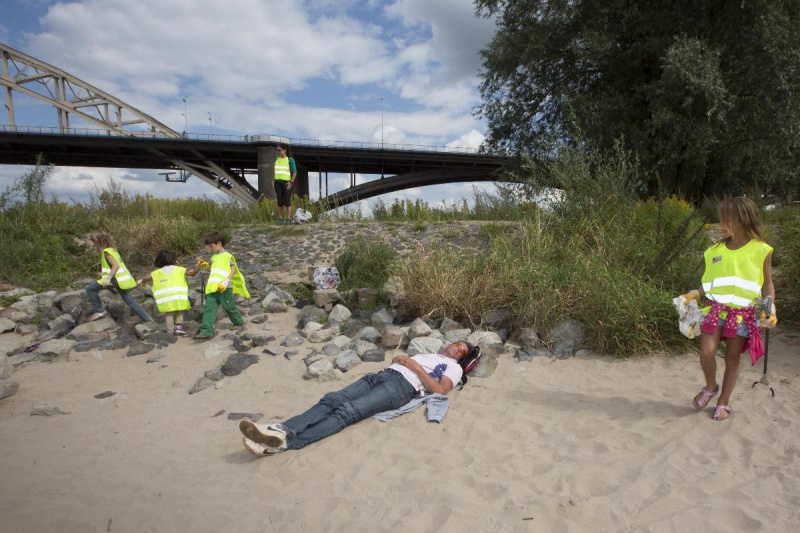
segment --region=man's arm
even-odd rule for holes
[[[447,376],[443,376],[440,381],[437,381],[430,376],[418,362],[408,355],[400,355],[393,358],[392,362],[403,366],[416,373],[425,389],[429,392],[442,394],[446,394],[453,389],[454,385],[451,379]]]

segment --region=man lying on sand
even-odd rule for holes
[[[241,421],[239,428],[244,435],[243,444],[248,451],[259,456],[275,454],[289,449],[296,450],[336,433],[348,426],[382,412],[399,408],[424,392],[446,394],[461,380],[463,371],[458,362],[471,350],[467,342],[459,341],[445,347],[443,354],[397,355],[389,367],[376,373],[366,375],[342,390],[326,394],[318,403],[303,413],[279,424],[258,424],[246,419]]]

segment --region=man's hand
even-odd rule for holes
[[[109,275],[99,281],[99,284],[104,287],[109,287],[112,283],[112,279]]]
[[[218,287],[218,292],[224,292],[228,287],[228,280],[223,280],[225,281],[219,282]]]

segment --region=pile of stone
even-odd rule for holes
[[[401,282],[391,279],[382,290],[389,304],[379,304],[377,289],[362,289],[343,294],[334,289],[314,290],[313,302],[299,301],[280,287],[257,281],[251,285],[251,300],[237,298],[237,303],[246,319],[247,325],[238,329],[222,319],[217,328],[230,330],[205,347],[206,357],[224,356],[225,363],[203,373],[188,390],[189,394],[224,385],[223,378],[237,375],[265,355],[290,359],[301,354],[305,365],[304,378],[322,381],[341,379],[342,374],[363,362],[389,362],[394,355],[440,352],[446,344],[462,340],[481,347],[484,355],[472,376],[482,378],[491,376],[502,356],[528,362],[535,357],[570,358],[580,347],[583,331],[581,325],[568,319],[543,336],[528,327],[514,333],[513,340],[505,326],[506,314],[502,309],[484,313],[481,328],[469,328],[449,318],[437,321],[406,317],[402,311],[404,297]],[[140,323],[121,300],[106,290],[100,295],[110,316],[93,322],[88,321],[91,310],[85,291],[79,290],[60,293],[52,291],[35,294],[30,290],[18,289],[0,294],[20,298],[17,302],[0,311],[0,340],[6,333],[17,332],[12,341],[0,343],[0,399],[13,395],[20,385],[11,378],[15,366],[67,357],[72,352],[88,352],[97,357],[107,350],[127,349],[125,356],[136,356],[162,349],[179,340],[165,333],[148,287],[137,290],[141,303],[158,319],[153,323]],[[286,313],[292,306],[299,309],[297,328],[281,339],[260,333],[257,325],[266,322],[270,313]],[[191,290],[190,297],[193,307],[187,314],[190,336],[198,330],[201,311],[199,291]],[[146,360],[150,364],[164,357],[163,352],[157,352]],[[241,267],[246,277],[258,280],[257,273],[249,273]]]

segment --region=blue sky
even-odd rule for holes
[[[371,142],[395,143],[476,148],[485,137],[485,124],[473,115],[479,99],[480,50],[491,40],[494,22],[475,17],[472,0],[311,0],[85,0],[57,2],[45,0],[4,0],[0,22],[0,42],[60,68],[152,116],[178,132],[185,130],[184,102],[186,96],[189,132],[236,135],[270,134],[302,139]],[[60,199],[86,200],[94,186],[103,186],[112,176],[127,190],[164,197],[211,196],[219,193],[195,177],[186,184],[166,184],[156,170],[58,167],[48,189]],[[449,203],[472,196],[473,184],[455,184],[397,192],[382,198],[389,203],[397,197]],[[17,125],[54,126],[58,121],[52,107],[14,92]],[[0,191],[25,171],[25,167],[0,165]],[[349,186],[349,176],[329,176],[330,192]],[[318,194],[316,175],[310,175],[312,199]],[[0,112],[0,124],[8,124],[8,116]]]

